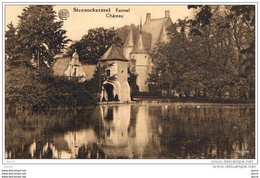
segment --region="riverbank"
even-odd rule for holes
[[[238,103],[247,104],[254,104],[255,102],[255,100],[251,100],[231,99],[214,99],[216,100],[201,98],[158,98],[152,98],[146,97],[148,98],[142,97],[133,97],[133,100],[137,102],[150,102],[167,103],[192,103],[190,102],[195,103],[229,103],[240,104]]]
[[[159,103],[164,104],[162,103],[168,104],[172,103],[181,104],[194,104],[198,105],[203,104],[218,104],[216,105],[223,104],[229,104],[227,105],[233,104],[237,105],[240,104],[245,105],[243,104],[251,105],[255,105],[255,101],[253,100],[247,100],[243,101],[239,100],[207,100],[189,99],[178,99],[160,98],[152,98],[154,99],[148,98],[135,98],[134,96],[134,100],[128,102],[114,101],[98,102],[97,104],[101,105],[105,105],[122,104],[133,104],[152,103]]]

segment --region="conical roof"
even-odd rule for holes
[[[133,49],[132,53],[146,53],[146,51],[144,47],[143,41],[142,28],[142,21],[140,21],[140,24],[139,29],[140,27],[139,32],[139,34],[135,45]]]
[[[132,28],[130,26],[130,31],[127,37],[126,41],[124,45],[124,47],[133,47],[134,45],[134,41]]]
[[[139,33],[139,35],[137,39],[136,43],[133,49],[132,53],[147,53],[147,52],[144,47],[143,40],[143,38],[142,33]]]
[[[99,60],[99,61],[114,60],[119,60],[128,61],[128,60],[123,54],[121,49],[119,48],[114,44],[113,43],[110,47],[103,55]]]

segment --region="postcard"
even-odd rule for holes
[[[147,163],[173,163],[210,164],[223,166],[230,165],[252,165],[257,163],[257,134],[256,93],[256,53],[255,49],[256,39],[256,4],[225,4],[132,3],[52,3],[3,3],[4,12],[3,23],[4,32],[3,61],[4,68],[3,125],[3,163]]]

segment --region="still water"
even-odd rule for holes
[[[40,111],[6,111],[5,124],[5,157],[8,159],[28,159],[32,158],[41,159],[61,158],[66,159],[93,159],[97,158],[101,159],[150,158],[179,159],[183,158],[190,159],[194,158],[209,159],[220,158],[224,159],[235,158],[255,158],[255,105],[202,104],[150,104],[137,104],[103,105],[81,109],[71,109]]]

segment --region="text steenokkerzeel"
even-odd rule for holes
[[[124,18],[124,14],[121,13],[126,13],[130,12],[130,8],[113,8],[115,9],[107,8],[80,8],[74,7],[73,10],[73,12],[90,12],[103,13],[107,13],[104,15],[108,18]]]

